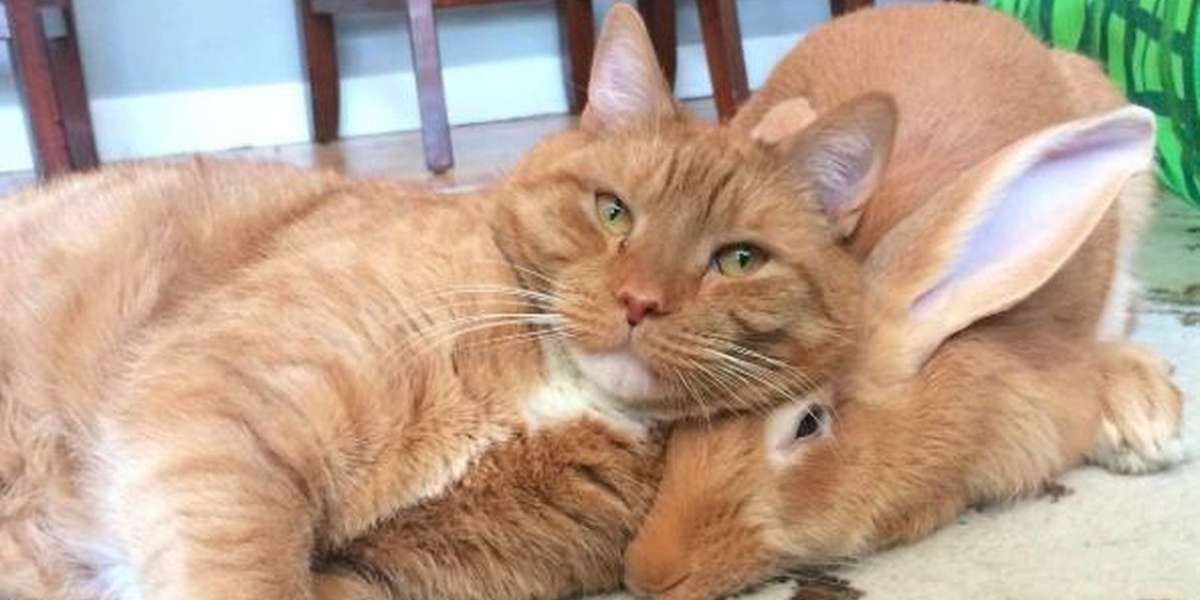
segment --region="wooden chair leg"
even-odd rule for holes
[[[72,164],[65,132],[61,125],[60,103],[55,90],[47,44],[39,10],[35,0],[5,0],[4,6],[10,31],[10,52],[28,121],[34,151],[35,167],[40,176],[49,177],[68,172]]]
[[[676,5],[675,0],[639,0],[637,5],[649,32],[660,65],[669,85],[674,89],[677,57],[676,18]]]
[[[735,0],[697,0],[707,60],[719,117],[725,121],[734,114],[738,106],[748,98],[749,93]]]
[[[835,17],[858,9],[867,8],[874,6],[874,0],[830,0],[830,4],[831,14]]]
[[[62,8],[65,36],[49,40],[49,58],[58,95],[68,151],[73,169],[89,169],[98,166],[98,158],[84,77],[79,52],[72,4],[68,1]]]
[[[435,21],[432,0],[407,0],[409,30],[420,111],[426,163],[431,172],[439,173],[448,170],[453,164],[453,159]]]
[[[339,86],[339,75],[333,14],[315,13],[310,0],[296,0],[299,23],[304,48],[305,64],[310,94],[311,118],[314,140],[319,143],[326,143],[336,140],[339,136],[340,95]]]
[[[556,0],[558,16],[561,48],[565,58],[563,62],[565,68],[564,79],[566,83],[568,101],[571,113],[580,114],[587,102],[587,89],[594,49],[595,35],[592,0]]]

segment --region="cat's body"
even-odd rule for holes
[[[680,110],[654,62],[652,45],[634,9],[617,4],[602,31],[581,127],[542,142],[492,189],[450,199],[398,184],[359,181],[279,167],[205,161],[109,168],[26,192],[0,207],[0,597],[74,600],[324,598],[550,598],[618,585],[624,547],[651,500],[659,473],[656,422],[764,407],[809,390],[845,356],[858,281],[840,275],[854,260],[837,246],[823,216],[806,204],[787,157],[723,129],[698,123]]]
[[[193,536],[262,536],[261,552],[187,557],[200,562],[271,563],[318,546],[334,549],[361,535],[382,518],[446,491],[485,450],[539,426],[534,399],[545,385],[558,387],[540,402],[556,405],[562,419],[581,417],[589,401],[607,398],[567,372],[548,370],[536,340],[503,343],[503,353],[487,351],[487,345],[525,330],[521,325],[489,329],[452,344],[434,342],[452,320],[476,318],[499,307],[521,313],[510,294],[454,294],[455,287],[515,285],[514,274],[494,244],[482,198],[441,198],[395,187],[276,168],[197,162],[185,166],[118,169],[50,189],[55,205],[39,198],[5,215],[2,334],[4,433],[4,564],[14,552],[50,571],[74,572],[83,597],[105,587],[120,597],[133,562],[163,552],[153,532],[127,525],[122,515],[154,513],[168,523],[176,510],[210,511],[215,518]],[[205,470],[205,486],[180,491],[182,506],[161,506],[147,481],[163,471]],[[290,518],[253,527],[222,514],[255,506],[311,513],[321,532],[303,529]],[[129,439],[124,424],[154,420],[172,439]],[[107,461],[106,478],[91,489],[79,479],[89,460]],[[284,472],[267,475],[260,462],[276,463]],[[169,456],[153,449],[156,440],[174,449]],[[209,499],[225,495],[231,504],[211,505]],[[184,436],[169,421],[187,421]],[[630,420],[631,446],[641,438]],[[234,579],[227,584],[244,590],[248,582]],[[134,544],[131,551],[108,539]],[[136,507],[120,503],[143,497]]]

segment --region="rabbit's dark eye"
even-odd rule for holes
[[[795,432],[795,439],[801,439],[808,438],[820,432],[826,416],[825,409],[819,405],[812,405],[804,414],[799,423]]]

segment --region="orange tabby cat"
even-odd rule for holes
[[[795,201],[800,184],[772,152],[687,117],[670,96],[635,11],[614,7],[600,40],[582,128],[544,142],[496,189],[460,198],[440,197],[399,185],[262,165],[197,160],[181,165],[132,164],[60,181],[6,200],[0,220],[0,595],[9,598],[308,598],[365,593],[381,562],[399,562],[383,592],[408,597],[542,597],[613,585],[619,574],[621,549],[651,498],[657,475],[655,421],[763,406],[804,390],[840,360],[854,279],[838,273],[852,264],[818,213]]]

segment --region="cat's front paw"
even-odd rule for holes
[[[1170,379],[1173,369],[1166,361],[1149,351],[1130,344],[1121,343],[1107,346],[1101,363],[1106,384],[1102,421],[1094,447],[1089,457],[1091,461],[1115,472],[1129,474],[1147,473],[1162,470],[1183,461],[1185,457],[1181,428],[1183,396]]]

